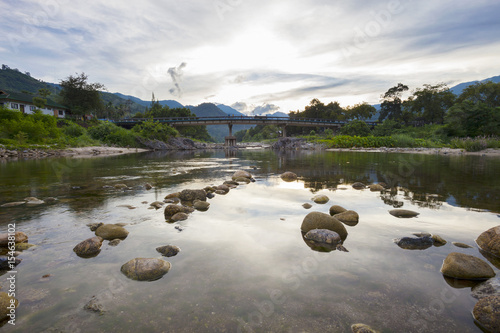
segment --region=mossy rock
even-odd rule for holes
[[[359,215],[357,212],[350,210],[346,210],[346,211],[333,215],[336,219],[340,221],[349,226],[354,226],[358,224],[359,220]]]
[[[477,323],[487,332],[500,332],[500,296],[489,296],[479,300],[474,307],[473,312],[473,316]]]
[[[482,233],[476,240],[477,245],[481,248],[481,250],[493,255],[494,256],[500,258],[500,226],[496,226]]]
[[[240,178],[244,178],[249,180],[253,177],[252,176],[249,172],[242,170],[238,170],[240,171],[236,171],[232,176],[232,180],[239,182],[238,179]]]
[[[441,273],[446,276],[453,278],[471,280],[482,280],[491,278],[495,276],[495,273],[489,264],[481,259],[470,255],[454,252],[448,255],[443,262],[441,269]]]
[[[288,182],[292,182],[297,180],[298,178],[298,176],[294,173],[289,171],[282,173],[280,177],[283,181]]]
[[[100,253],[102,244],[103,242],[103,238],[98,236],[97,236],[90,238],[83,241],[76,245],[73,249],[73,250],[78,256],[86,258],[97,256]]]
[[[104,224],[96,229],[95,233],[97,237],[98,236],[101,237],[106,240],[120,239],[124,239],[128,236],[129,232],[124,228],[120,226],[118,226],[114,224]]]
[[[311,199],[314,202],[318,204],[326,204],[329,200],[328,196],[321,194],[319,194],[315,196]]]
[[[16,309],[19,303],[18,300],[14,298],[9,296],[8,293],[4,292],[0,292],[0,320],[3,320],[9,318],[9,314],[11,313],[11,309],[8,308],[13,306],[13,310],[15,314],[15,307]]]
[[[394,216],[400,218],[410,218],[417,217],[420,213],[414,211],[403,209],[392,209],[394,210],[390,210],[389,213]]]

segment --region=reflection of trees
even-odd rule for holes
[[[296,151],[275,153],[270,150],[267,154],[259,165],[263,172],[280,174],[286,171],[293,171],[304,181],[305,185],[313,191],[329,188],[335,188],[341,184],[351,184],[358,181],[367,184],[385,182],[391,187],[397,189],[404,189],[402,195],[416,205],[437,209],[441,206],[442,202],[452,198],[461,206],[496,211],[500,211],[500,176],[500,165],[498,158],[492,157],[455,155],[450,156],[444,155],[377,153],[336,152]],[[381,198],[386,204],[396,207],[400,204],[396,194],[386,193],[381,193]],[[256,154],[255,159],[260,159]]]

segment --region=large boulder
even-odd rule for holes
[[[497,278],[493,278],[476,285],[472,287],[471,292],[471,296],[477,299],[479,299],[490,296],[500,296],[500,280],[497,276]]]
[[[301,230],[306,233],[311,230],[316,229],[327,229],[338,233],[342,240],[346,239],[348,234],[343,224],[335,218],[327,214],[319,212],[311,212],[305,216],[301,226]]]
[[[473,312],[473,316],[474,318],[486,332],[500,332],[500,296],[489,296],[479,300],[474,307]]]
[[[333,215],[336,219],[340,221],[349,226],[354,226],[358,224],[359,220],[359,216],[357,212],[350,210],[348,210],[343,212]]]
[[[313,201],[318,204],[326,204],[329,200],[328,196],[322,194],[318,194],[312,198],[312,202]]]
[[[179,199],[182,201],[192,202],[195,200],[206,201],[206,194],[205,190],[201,189],[195,190],[190,189],[186,189],[180,192]]]
[[[98,236],[97,236],[90,238],[83,241],[76,245],[73,250],[78,256],[87,258],[96,256],[100,253],[102,244],[103,242],[103,238]]]
[[[280,176],[283,181],[288,182],[292,182],[297,180],[298,178],[296,174],[292,172],[286,171],[288,172],[285,172]]]
[[[207,211],[209,209],[210,205],[211,204],[205,201],[200,201],[198,200],[193,203],[193,208],[199,211]]]
[[[8,318],[13,318],[8,315],[13,314],[15,319],[16,309],[19,303],[18,300],[13,297],[9,296],[10,295],[6,292],[0,292],[0,321],[1,321]]]
[[[394,216],[400,218],[410,218],[418,216],[420,213],[414,211],[403,209],[392,209],[394,210],[390,210],[389,213]]]
[[[494,277],[495,273],[489,264],[479,258],[470,255],[454,252],[448,255],[443,262],[441,269],[441,273],[446,276],[459,279],[475,280],[488,279]]]
[[[122,265],[121,272],[129,278],[134,280],[143,281],[153,281],[159,279],[168,272],[171,267],[170,263],[164,260],[155,258],[135,258]]]
[[[120,239],[124,239],[128,236],[129,232],[124,228],[120,226],[113,224],[104,224],[96,229],[95,233],[97,237],[98,236],[101,237],[106,240]]]
[[[4,233],[0,234],[0,247],[7,247],[10,240],[15,242],[13,243],[21,243],[26,242],[28,241],[28,237],[25,233],[20,231],[16,231],[11,237],[9,241],[9,234],[8,233]]]
[[[477,245],[481,248],[481,250],[500,258],[500,225],[488,230],[482,233],[476,240]]]

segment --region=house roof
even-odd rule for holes
[[[13,101],[18,102],[33,104],[33,97],[37,96],[26,93],[16,92],[12,92],[0,89],[0,101],[5,100]],[[49,107],[68,110],[69,108],[65,106],[55,102],[52,100],[48,98],[46,98],[47,102],[44,104]]]

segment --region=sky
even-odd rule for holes
[[[345,107],[364,102],[378,104],[383,93],[400,82],[410,86],[410,92],[427,84],[446,83],[450,87],[456,84],[500,75],[500,0],[369,0],[289,0],[285,1],[267,0],[137,0],[1,0],[2,16],[0,23],[0,62],[48,82],[57,83],[71,75],[84,72],[90,83],[103,83],[109,92],[118,92],[151,101],[152,92],[160,100],[173,99],[184,105],[198,105],[206,102],[227,104],[242,112],[267,113],[303,110],[314,97],[325,103],[336,101]]]

